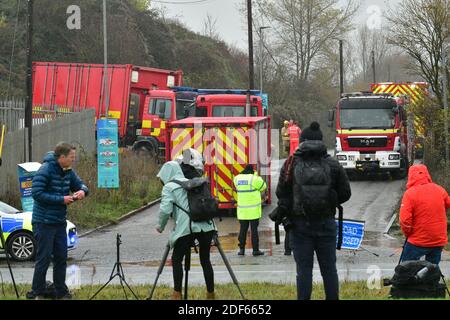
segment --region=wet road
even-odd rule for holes
[[[116,233],[122,234],[121,259],[127,280],[132,284],[151,284],[154,280],[172,227],[170,223],[162,235],[156,232],[155,227],[158,217],[158,204],[117,225],[90,234],[80,239],[78,248],[70,253],[68,280],[69,285],[105,283],[108,279],[116,259]],[[383,233],[401,196],[404,181],[394,181],[379,179],[375,181],[352,181],[351,186],[353,195],[350,201],[344,205],[345,218],[366,221],[366,231],[362,248],[356,252],[344,250],[338,253],[338,267],[340,280],[367,280],[370,271],[377,267],[381,276],[391,276],[400,254],[401,242],[388,236]],[[234,217],[227,217],[216,221],[222,246],[239,281],[267,281],[279,283],[295,283],[295,263],[293,257],[283,255],[284,249],[283,243],[275,246],[274,227],[268,216],[275,206],[271,205],[265,208],[259,229],[260,235],[260,247],[267,255],[260,257],[254,257],[248,254],[243,257],[237,256],[239,223]],[[231,282],[230,276],[216,247],[213,247],[212,258],[217,283]],[[31,283],[33,267],[31,263],[15,264],[14,269],[16,282]],[[189,280],[191,284],[204,284],[203,276],[197,254],[193,253],[192,258],[192,267]],[[172,284],[171,267],[164,269],[159,283]],[[278,178],[279,167],[276,162],[272,169],[272,191],[274,191]],[[444,275],[448,269],[450,257],[444,252],[442,264]],[[315,281],[322,281],[316,260],[314,274]],[[4,262],[0,269],[5,282],[9,279]],[[284,236],[283,229],[280,236],[283,242]],[[250,248],[250,235],[246,244]],[[166,265],[170,267],[170,255]],[[51,271],[47,277],[51,281]],[[251,253],[251,248],[246,252]]]

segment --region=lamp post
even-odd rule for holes
[[[248,32],[249,54],[249,90],[253,90],[254,88],[254,67],[253,46],[253,28],[252,23],[253,25],[252,18],[252,0],[247,0],[247,4],[248,24]]]
[[[263,30],[266,29],[271,28],[267,26],[261,26],[263,27],[259,27],[260,43],[260,73],[260,88],[261,94],[263,91],[263,68],[264,58],[263,49],[264,43]]]
[[[33,97],[32,86],[32,47],[33,25],[33,10],[34,0],[28,0],[28,7],[27,11],[28,15],[27,22],[27,46],[26,50],[27,62],[27,77],[26,84],[27,94],[25,110],[24,129],[27,128],[28,130],[28,161],[31,162],[32,160],[32,127],[33,123],[32,116],[32,101]],[[24,161],[26,161],[26,148],[24,142]]]
[[[109,94],[108,73],[108,60],[107,39],[107,25],[106,4],[106,0],[103,0],[103,25],[104,47],[104,82],[105,104],[105,115],[108,119],[109,111],[109,101],[110,99]]]

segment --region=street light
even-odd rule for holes
[[[263,61],[264,63],[263,54],[263,47],[264,43],[263,32],[264,29],[268,29],[271,27],[267,26],[261,26],[263,27],[259,27],[260,45],[260,88],[261,94],[263,91]]]

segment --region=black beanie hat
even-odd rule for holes
[[[320,129],[320,124],[316,122],[312,122],[308,128],[306,128],[302,131],[300,141],[303,142],[307,140],[323,140],[323,135],[321,130]]]

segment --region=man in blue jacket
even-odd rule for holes
[[[76,148],[69,144],[62,142],[56,146],[54,152],[50,152],[45,156],[43,164],[33,179],[32,188],[32,194],[34,201],[32,220],[33,233],[37,243],[37,251],[32,285],[32,289],[36,299],[42,299],[46,285],[46,274],[53,256],[53,280],[57,299],[70,299],[71,295],[65,283],[67,263],[67,239],[66,228],[67,206],[78,200],[83,200],[88,193],[88,188],[71,168],[76,156]]]

